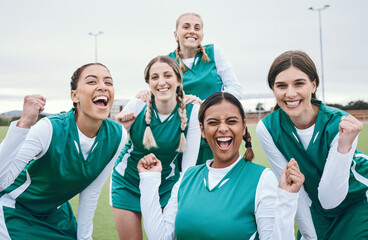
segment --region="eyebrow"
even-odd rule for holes
[[[84,78],[86,79],[90,77],[95,78],[99,78],[95,75],[88,75]],[[106,76],[105,75],[104,79],[111,79],[112,81],[112,77]]]
[[[235,119],[239,120],[238,119],[240,118],[236,116],[231,116],[227,118],[226,119],[226,120]],[[211,121],[215,121],[213,120],[218,121],[218,119],[216,118],[209,118],[206,120],[206,122]]]

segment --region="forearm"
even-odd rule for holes
[[[339,135],[337,135],[331,145],[320,182],[318,188],[318,197],[320,201],[323,208],[327,209],[331,209],[337,207],[345,198],[348,192],[349,186],[350,168],[355,151],[357,143],[357,139],[356,138],[349,152],[345,154],[339,153],[337,149],[337,142]]]
[[[158,239],[156,240],[170,239],[170,240],[175,238],[175,220],[177,209],[177,202],[175,197],[177,193],[176,185],[175,185],[169,202],[165,208],[164,213],[162,213],[161,207],[159,202],[159,198],[158,189],[161,182],[161,173],[157,172],[151,173],[144,172],[146,173],[140,173],[140,184],[141,200],[140,202],[144,225],[146,233],[149,239]]]

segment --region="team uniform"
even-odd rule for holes
[[[290,193],[277,187],[278,183],[275,176],[270,169],[247,161],[240,157],[232,165],[220,169],[210,167],[214,160],[209,160],[204,164],[188,168],[173,188],[172,195],[167,206],[162,213],[158,200],[158,187],[160,183],[160,172],[144,172],[140,173],[141,180],[140,187],[142,194],[141,204],[145,230],[149,239],[207,239],[281,239],[285,240],[294,239],[294,218],[297,206],[298,193]]]
[[[231,66],[218,46],[213,44],[203,46],[210,60],[209,62],[202,62],[202,53],[197,53],[195,58],[181,59],[188,69],[183,75],[183,89],[186,94],[191,94],[196,96],[203,100],[215,92],[225,91],[230,93],[240,100],[243,94],[242,89],[236,76]],[[212,152],[208,145],[202,139],[201,146],[197,164],[204,163],[206,160],[214,158]],[[168,55],[178,61],[176,57],[176,50]]]
[[[199,104],[193,105],[189,103],[186,107],[188,120],[188,124],[184,133],[186,137],[186,150],[182,154],[175,151],[178,147],[181,133],[180,125],[181,121],[178,112],[178,104],[175,108],[169,115],[163,115],[159,114],[154,103],[152,107],[151,120],[150,127],[158,147],[147,150],[143,144],[143,138],[146,124],[145,119],[145,115],[146,103],[139,99],[135,99],[128,103],[124,110],[132,110],[137,117],[132,125],[130,129],[130,139],[120,155],[113,169],[111,185],[111,205],[116,208],[139,212],[141,211],[140,204],[140,197],[139,184],[140,180],[137,169],[137,165],[140,159],[152,152],[162,163],[163,168],[162,181],[160,188],[160,199],[162,207],[166,206],[167,202],[170,197],[172,187],[177,181],[180,174],[178,162],[182,162],[182,169],[195,165],[195,161],[193,161],[198,154],[200,139],[200,131],[197,116],[198,114]]]
[[[68,113],[57,114],[41,119],[30,130],[16,127],[16,122],[12,123],[5,138],[0,147],[0,239],[7,239],[91,239],[93,227],[93,217],[99,194],[127,138],[127,133],[120,125],[109,119],[103,121],[96,137],[91,139],[83,135],[78,128],[75,121],[74,113],[71,109]],[[68,200],[79,193],[78,225],[74,216]]]
[[[341,117],[349,114],[338,109],[325,106],[319,101],[313,99],[312,104],[320,105],[316,122],[312,127],[302,130],[296,129],[289,117],[283,110],[279,109],[265,117],[257,126],[257,133],[262,146],[276,175],[280,176],[283,168],[292,157],[298,162],[301,171],[305,176],[304,186],[301,190],[303,202],[299,202],[296,221],[303,237],[323,239],[368,239],[368,178],[368,156],[356,150],[357,138],[354,142],[350,152],[342,154],[337,151],[339,132],[339,125]]]

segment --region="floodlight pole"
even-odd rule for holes
[[[97,37],[102,34],[104,33],[101,31],[97,32],[99,33],[94,33],[90,32],[89,35],[93,36],[95,39],[95,60],[96,64],[98,62],[97,59]]]
[[[331,6],[329,5],[324,5],[324,7],[320,8],[316,8],[310,7],[309,10],[316,11],[318,11],[319,19],[319,23],[320,41],[320,46],[321,64],[321,72],[322,96],[322,102],[326,103],[325,102],[325,92],[324,79],[324,75],[323,58],[323,53],[322,36],[322,32],[321,15],[321,11],[324,10],[325,10]]]

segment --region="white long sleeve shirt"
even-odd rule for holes
[[[51,141],[53,131],[51,121],[47,118],[43,118],[29,129],[16,127],[17,122],[12,122],[9,128],[6,136],[0,146],[0,192],[12,184],[17,177],[24,168],[31,160],[40,158],[46,153]],[[108,177],[116,160],[124,146],[127,136],[126,130],[123,128],[121,141],[118,149],[115,155],[97,178],[85,189],[80,193],[78,213],[78,228],[77,233],[78,239],[92,239],[93,223],[93,218],[97,203],[98,198],[102,188]],[[78,130],[81,148],[84,156],[86,157],[91,149],[94,140],[85,136],[82,132]],[[0,206],[4,203],[0,200]]]
[[[261,176],[257,187],[255,201],[255,216],[257,227],[257,231],[259,235],[260,239],[295,239],[294,234],[294,218],[297,206],[298,193],[289,193],[277,187],[278,183],[274,174],[269,169],[265,169]],[[175,239],[175,220],[178,209],[178,190],[181,183],[181,179],[174,185],[170,199],[162,214],[159,202],[158,187],[160,184],[160,177],[161,173],[155,172],[144,172],[140,174],[141,208],[146,232],[149,239]],[[221,179],[234,167],[241,158],[239,158],[234,164],[222,169],[218,169],[210,167],[213,160],[208,160],[206,164],[209,170],[208,183],[210,188],[216,186]]]

